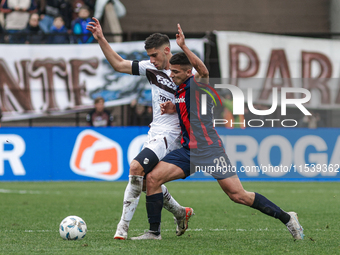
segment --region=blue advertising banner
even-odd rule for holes
[[[103,128],[47,127],[45,128],[0,128],[0,181],[47,181],[100,180],[109,181],[128,180],[129,164],[141,149],[147,137],[148,127],[119,127]],[[217,128],[225,147],[227,153],[233,166],[242,180],[272,180],[313,181],[317,180],[330,181],[340,181],[339,167],[340,161],[340,129],[297,129],[261,128],[235,129]],[[207,174],[199,169],[196,173],[186,180],[214,180]]]
[[[340,176],[339,172],[340,164],[340,129],[323,128],[317,129],[291,128],[272,128],[267,129],[261,128],[235,129],[217,128],[219,134],[225,146],[226,152],[233,166],[235,166],[239,176],[241,179],[260,180],[297,180],[312,181],[317,180],[340,181]]]

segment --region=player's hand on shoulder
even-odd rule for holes
[[[174,104],[170,101],[165,102],[160,104],[161,115],[166,114],[171,114],[176,112],[176,108]]]
[[[88,30],[92,33],[94,38],[97,40],[102,37],[103,37],[103,34],[101,26],[98,20],[94,17],[91,19],[94,21],[89,22],[86,28]]]
[[[185,44],[185,37],[180,25],[181,24],[177,24],[178,32],[178,34],[176,34],[176,41],[178,45],[178,46],[182,48]]]

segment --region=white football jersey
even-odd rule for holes
[[[179,121],[177,113],[171,114],[165,114],[161,115],[160,104],[165,102],[170,101],[175,104],[175,92],[177,87],[169,77],[171,72],[170,70],[157,70],[153,64],[148,60],[143,61],[136,61],[132,62],[132,74],[146,76],[151,85],[152,91],[152,100],[153,116],[153,120],[151,124],[151,128],[159,129],[158,128],[170,130],[176,130],[180,131]]]

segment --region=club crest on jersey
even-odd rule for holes
[[[185,103],[185,97],[180,97],[182,98],[177,98],[175,99],[175,103]]]
[[[171,81],[167,79],[160,75],[156,75],[157,81],[159,83],[168,87],[173,88],[171,89],[176,89],[176,88],[175,84]]]

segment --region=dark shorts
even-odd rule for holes
[[[182,169],[186,177],[197,172],[202,172],[210,174],[213,177],[218,180],[224,179],[232,176],[236,175],[236,168],[231,165],[230,161],[223,148],[215,148],[207,153],[191,152],[192,151],[183,147],[171,152],[164,157],[161,161],[176,165]]]

